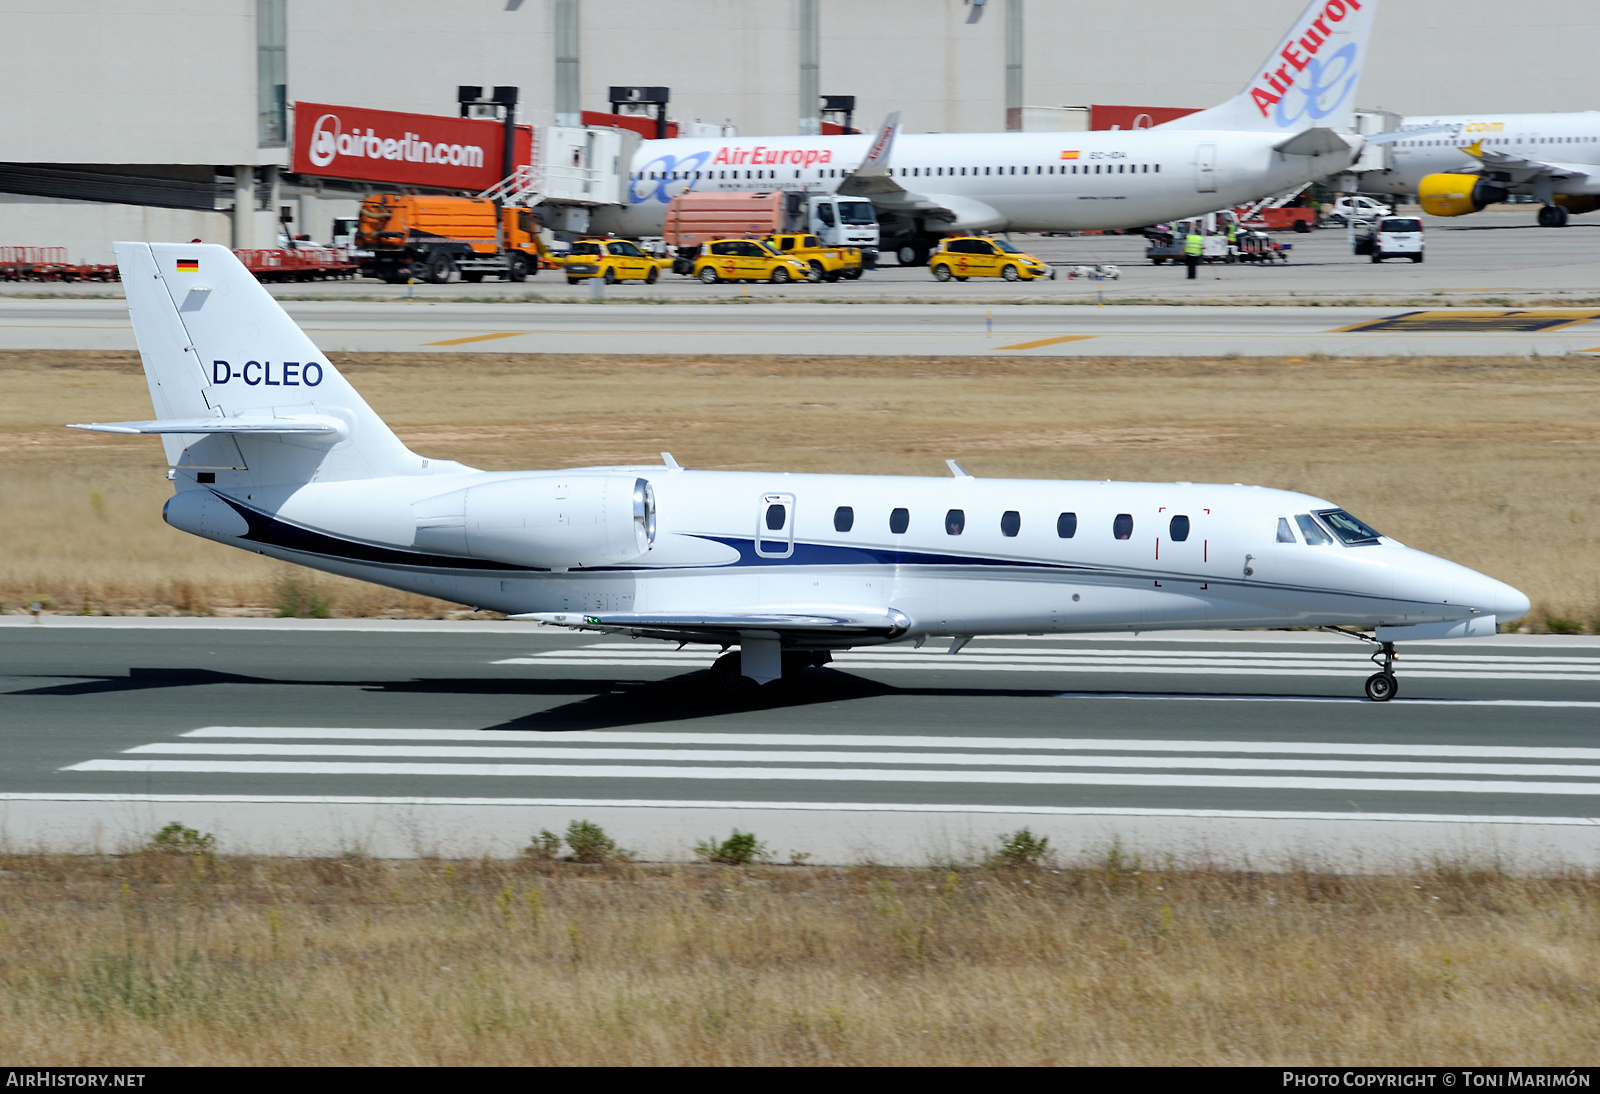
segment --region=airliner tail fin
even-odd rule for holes
[[[1353,126],[1356,88],[1367,60],[1369,39],[1379,0],[1312,0],[1237,96],[1218,106],[1165,123],[1160,129],[1238,130],[1292,134],[1317,127],[1347,133]]]

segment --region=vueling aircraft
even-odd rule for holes
[[[739,647],[716,661],[710,680],[733,693],[827,661],[832,650],[951,635],[953,654],[973,635],[1193,628],[1376,627],[1372,700],[1395,695],[1394,641],[1493,634],[1498,620],[1525,614],[1529,599],[1506,584],[1393,541],[1329,500],[1244,485],[980,479],[950,462],[951,478],[690,470],[663,454],[664,463],[491,473],[411,452],[235,257],[222,246],[122,243],[114,245],[155,413],[154,419],[75,426],[102,432],[161,435],[175,489],[163,516],[176,529],[261,555],[529,620],[576,629]]]
[[[1600,111],[1441,117],[1406,117],[1392,141],[1391,167],[1362,173],[1362,191],[1416,195],[1426,213],[1449,217],[1470,214],[1516,194],[1533,196],[1540,204],[1536,222],[1543,227],[1565,227],[1570,213],[1582,214],[1600,208]]]
[[[871,201],[885,244],[906,265],[921,265],[940,236],[970,232],[1110,229],[1153,224],[1230,207],[1304,185],[1350,166],[1362,148],[1362,138],[1350,135],[1355,97],[1378,0],[1313,0],[1238,95],[1221,105],[1148,130],[1044,133],[899,134],[895,116],[877,135],[789,136],[754,138],[685,138],[642,142],[633,158],[628,205],[595,211],[594,228],[630,236],[661,234],[669,200],[687,191],[784,190],[834,192]]]

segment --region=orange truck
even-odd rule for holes
[[[509,205],[501,207],[497,224],[495,203],[479,198],[377,194],[363,200],[353,243],[362,275],[400,284],[412,278],[442,284],[458,272],[463,281],[477,282],[489,275],[519,283],[535,272],[547,256],[531,209]]]

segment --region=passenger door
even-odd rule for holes
[[[1217,188],[1215,179],[1217,146],[1213,144],[1197,145],[1195,162],[1197,191],[1203,193],[1215,192]]]
[[[794,496],[790,494],[766,494],[762,496],[757,517],[757,527],[754,545],[756,555],[765,558],[787,558],[793,554],[794,517],[795,508]]]

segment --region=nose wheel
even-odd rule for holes
[[[1393,642],[1384,642],[1380,652],[1373,653],[1371,660],[1380,667],[1380,671],[1371,675],[1365,682],[1365,692],[1368,698],[1375,702],[1385,702],[1393,698],[1398,692],[1398,681],[1392,667],[1396,658]]]

